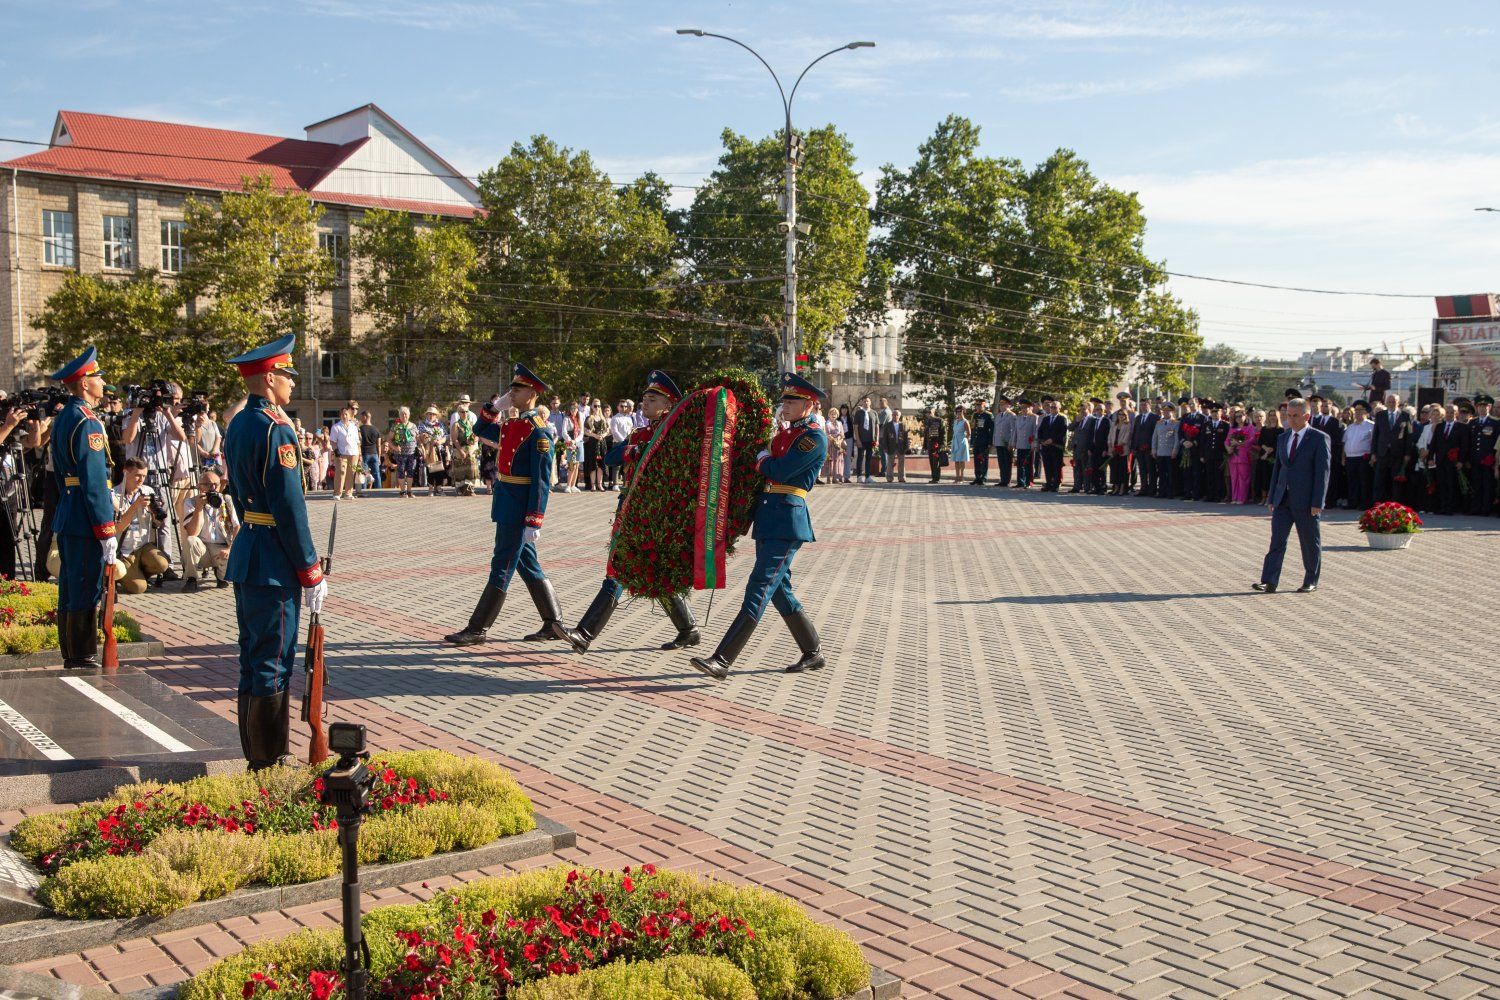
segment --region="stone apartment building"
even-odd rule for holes
[[[373,103],[307,126],[301,139],[67,111],[58,112],[48,149],[0,163],[0,255],[8,269],[0,293],[0,387],[10,389],[39,384],[47,374],[36,363],[45,335],[29,325],[69,272],[123,276],[140,267],[155,267],[169,278],[183,267],[183,203],[188,196],[204,197],[239,188],[244,177],[268,174],[279,191],[302,191],[326,210],[318,225],[319,244],[337,260],[346,260],[349,239],[367,208],[401,210],[424,216],[471,218],[480,206],[477,188],[442,158]],[[348,391],[341,382],[342,357],[312,341],[299,345],[298,369],[302,374],[290,411],[308,424],[334,416]],[[346,268],[336,286],[316,304],[321,318],[346,323],[356,343],[369,326],[360,316]],[[382,418],[391,401],[361,398],[361,403]],[[159,374],[171,378],[171,358],[163,357]],[[489,389],[485,386],[455,385],[454,393]]]

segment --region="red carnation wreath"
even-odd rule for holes
[[[730,369],[711,374],[663,419],[643,451],[617,517],[609,562],[616,579],[634,595],[660,599],[692,589],[723,588],[725,559],[734,551],[735,541],[749,530],[756,498],[765,480],[756,469],[756,457],[772,436],[772,407],[754,375],[742,370]]]

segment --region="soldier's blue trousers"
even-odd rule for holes
[[[261,697],[276,694],[287,689],[295,665],[298,643],[300,586],[274,586],[236,583],[234,587],[236,614],[239,630],[240,675],[238,693]]]
[[[525,527],[524,523],[496,523],[495,545],[488,585],[501,590],[506,590],[514,574],[519,571],[523,579],[539,580],[547,578],[541,568],[535,546],[522,540],[522,535]]]
[[[58,611],[63,612],[91,611],[98,607],[103,595],[102,543],[91,535],[57,534],[56,539],[59,552],[59,598]]]
[[[790,615],[802,607],[792,591],[791,562],[802,542],[783,539],[757,539],[756,544],[756,559],[748,577],[742,609],[758,622],[761,618],[768,602],[772,603],[781,615]]]

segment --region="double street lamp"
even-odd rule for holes
[[[796,199],[797,169],[803,146],[792,127],[791,110],[797,89],[809,70],[824,59],[840,51],[874,47],[875,43],[870,41],[855,41],[840,46],[817,57],[801,71],[788,94],[779,77],[766,60],[752,48],[735,38],[698,29],[678,29],[677,34],[721,39],[733,43],[750,53],[770,72],[782,99],[785,123],[784,129],[785,181],[784,205],[785,219],[781,225],[785,238],[785,266],[783,287],[784,322],[779,351],[780,368],[785,371],[795,371],[797,359],[801,352],[801,340],[797,325],[797,236],[807,234],[808,226],[797,222]]]

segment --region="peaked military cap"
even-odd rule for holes
[[[672,378],[661,370],[652,370],[648,376],[644,392],[655,392],[665,397],[675,404],[681,400],[682,392]]]
[[[1365,399],[1356,399],[1352,404],[1352,409],[1362,409],[1368,412],[1370,409],[1370,405]]]
[[[1041,398],[1041,402],[1045,403],[1052,402],[1056,401],[1054,397],[1050,395],[1043,395]]]
[[[544,394],[551,390],[549,386],[522,363],[515,363],[512,377],[511,388],[520,387],[529,388],[540,394]]]
[[[299,376],[293,364],[291,353],[295,345],[295,335],[288,334],[269,343],[253,349],[233,358],[227,359],[226,363],[237,366],[241,377],[247,377],[275,370],[294,378]]]
[[[83,353],[63,366],[50,376],[54,380],[69,382],[75,381],[92,374],[104,376],[97,363],[97,349],[90,345]]]
[[[1284,393],[1284,398],[1287,400],[1303,398],[1300,390],[1296,388],[1287,388]]]
[[[826,403],[827,398],[826,393],[804,377],[791,372],[783,372],[780,381],[783,398],[788,397],[807,399]]]
[[[1473,398],[1473,401],[1478,404],[1494,405],[1494,398],[1488,394],[1480,393],[1476,393]]]
[[[1193,397],[1189,395],[1182,395],[1177,401],[1179,405],[1184,405],[1193,402]]]

